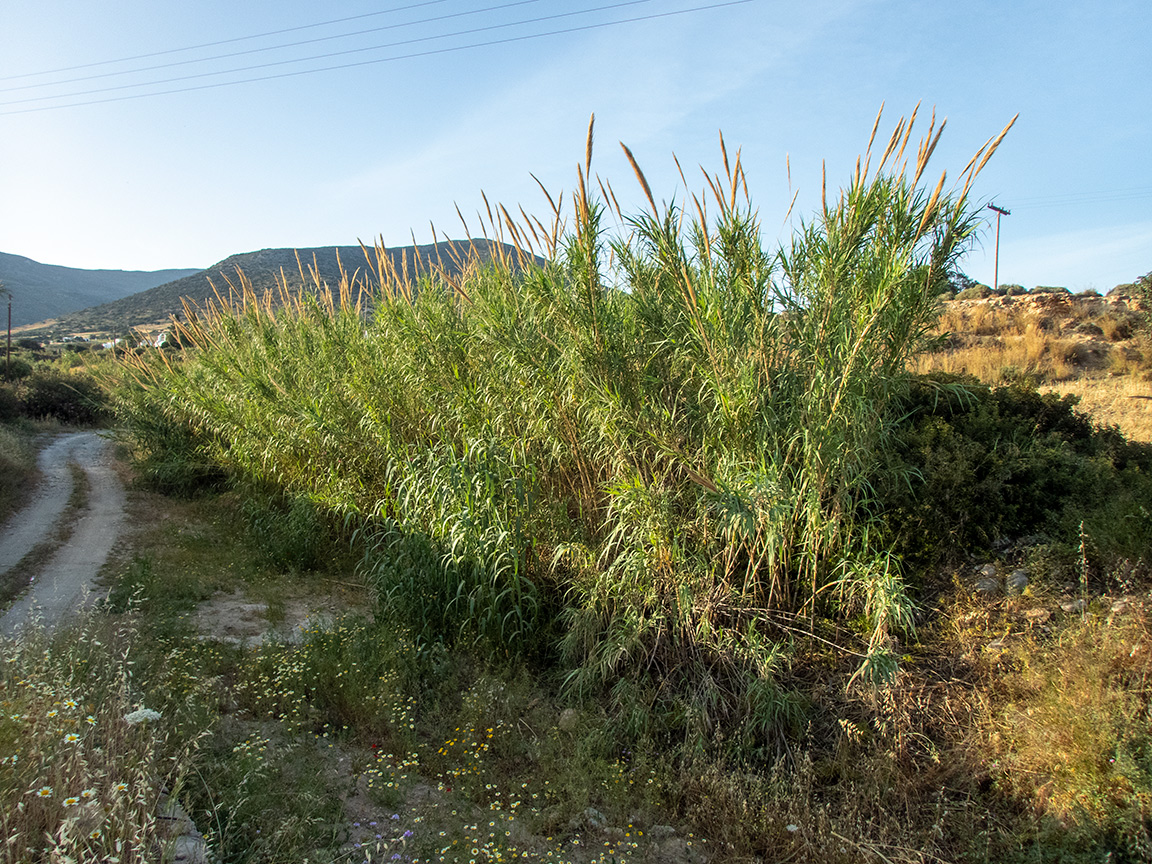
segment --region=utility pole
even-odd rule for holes
[[[1010,215],[1010,211],[999,207],[993,204],[987,204],[988,208],[996,212],[996,236],[995,255],[994,272],[993,289],[999,288],[998,275],[999,240],[1000,234],[1000,220],[1001,216]]]

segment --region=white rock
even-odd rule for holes
[[[1018,594],[1023,592],[1029,584],[1029,580],[1027,570],[1019,569],[1012,572],[1006,579],[1006,587],[1009,593]]]

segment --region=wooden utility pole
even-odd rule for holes
[[[1001,216],[1010,215],[1010,211],[999,207],[993,204],[989,204],[987,208],[996,212],[996,234],[995,255],[994,272],[993,289],[999,288],[998,275],[999,240],[1000,236],[1000,220]]]

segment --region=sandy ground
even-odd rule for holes
[[[90,486],[87,504],[72,527],[67,539],[32,576],[32,585],[0,619],[0,634],[11,638],[30,620],[37,620],[45,626],[53,627],[86,602],[93,602],[97,595],[95,579],[118,537],[124,516],[125,496],[123,486],[114,470],[110,443],[94,431],[63,434],[40,452],[38,463],[44,479],[30,504],[14,516],[0,531],[0,573],[17,566],[36,547],[52,538],[74,488],[69,463],[77,463],[86,474]]]

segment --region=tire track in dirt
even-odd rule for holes
[[[75,462],[85,471],[90,487],[87,506],[79,515],[66,541],[54,552],[35,575],[31,586],[0,619],[0,634],[12,638],[30,619],[53,628],[85,602],[92,603],[96,598],[95,579],[117,539],[124,516],[125,496],[123,487],[113,468],[109,442],[94,431],[64,434],[41,452],[38,463],[44,479],[32,502],[12,518],[0,535],[0,573],[15,567],[37,546],[51,539],[72,492],[73,484],[69,464]]]

